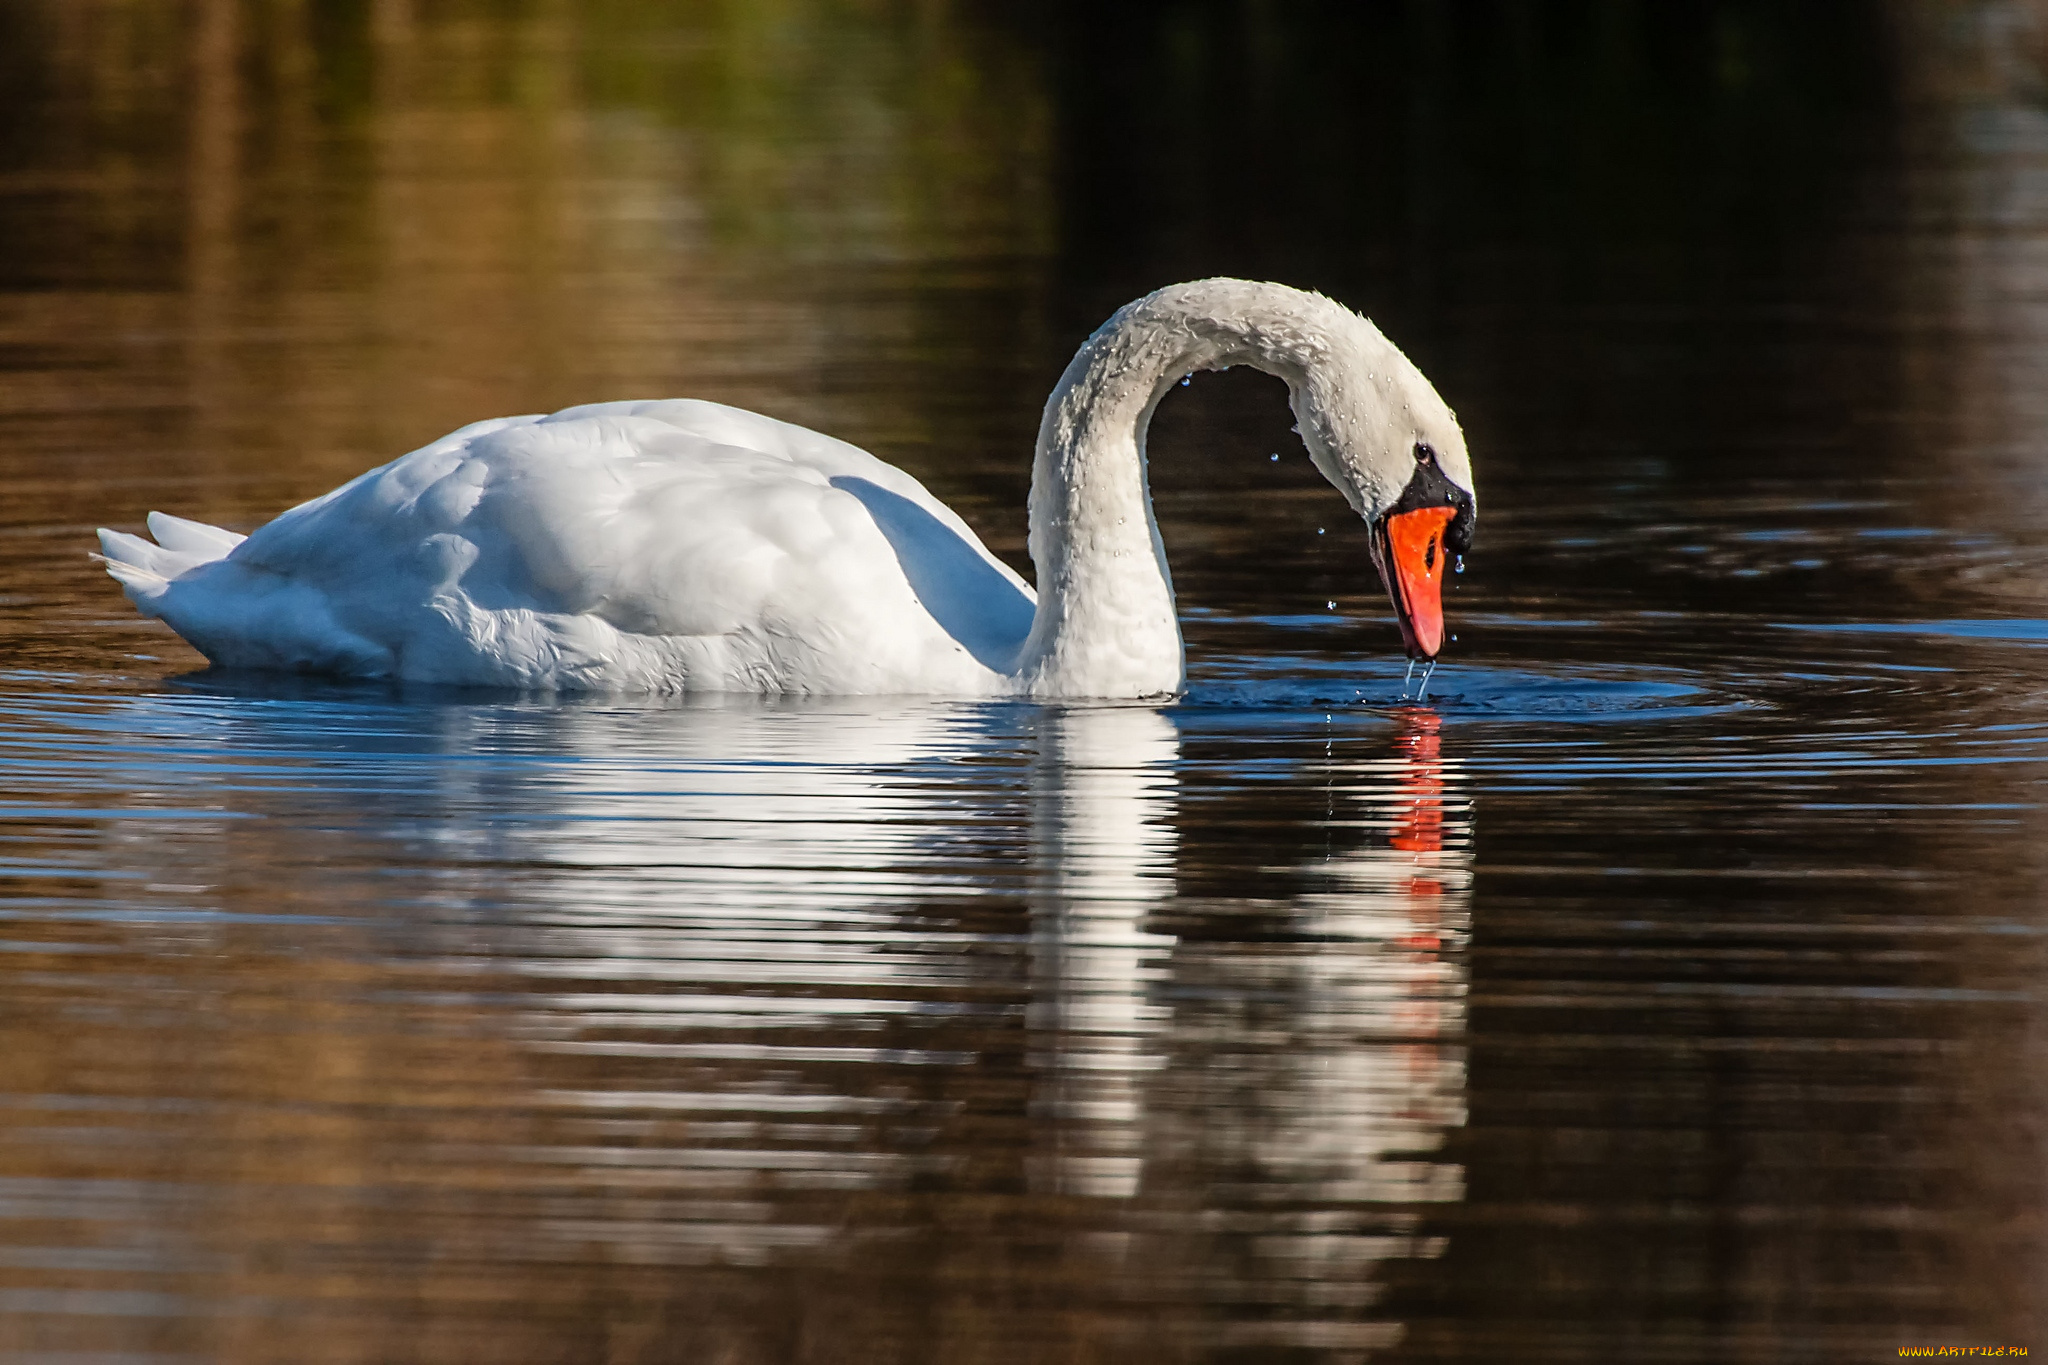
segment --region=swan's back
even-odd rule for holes
[[[584,689],[786,692],[998,692],[1034,611],[1030,589],[914,478],[848,443],[758,414],[693,399],[599,404],[473,424],[294,509],[242,540],[215,528],[153,514],[155,543],[102,531],[107,567],[141,609],[165,620],[217,664],[486,685]]]

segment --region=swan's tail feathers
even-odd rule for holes
[[[198,556],[201,563],[224,557],[247,537],[207,524],[154,511],[148,514],[147,523],[151,534],[162,548],[177,553]]]
[[[208,525],[152,511],[147,521],[156,543],[138,536],[103,528],[97,531],[102,551],[97,557],[136,605],[147,611],[174,579],[193,568],[225,557],[245,537]]]
[[[219,528],[154,512],[147,523],[156,540],[101,528],[99,560],[141,613],[163,621],[217,666],[332,673],[358,677],[386,677],[396,671],[393,651],[342,626],[322,588],[228,557],[245,538]]]

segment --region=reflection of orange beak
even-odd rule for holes
[[[1399,791],[1408,805],[1396,821],[1390,842],[1394,848],[1412,852],[1441,852],[1443,844],[1443,765],[1441,753],[1441,716],[1424,708],[1405,708],[1398,713],[1402,728],[1394,746],[1403,761]],[[1425,883],[1430,893],[1441,893],[1439,883]]]
[[[1408,655],[1433,660],[1442,648],[1444,633],[1440,585],[1448,557],[1443,536],[1456,513],[1452,506],[1431,506],[1392,515],[1384,521],[1384,547],[1375,543],[1377,566],[1394,605]]]

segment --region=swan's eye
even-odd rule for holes
[[[1428,464],[1433,462],[1437,455],[1429,444],[1422,442],[1416,442],[1413,453],[1415,460],[1420,464]]]

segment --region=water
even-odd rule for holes
[[[2025,6],[1605,7],[1187,9],[986,14],[964,7],[194,4],[0,2],[0,1049],[0,1359],[27,1361],[1824,1361],[1895,1358],[1900,1345],[2043,1346],[2048,540],[2043,531],[2047,119],[2032,98],[2041,33]],[[1163,281],[1226,270],[1314,285],[1373,312],[1462,412],[1482,487],[1476,551],[1447,594],[1453,643],[1417,705],[1358,527],[1303,460],[1278,386],[1256,374],[1199,375],[1159,411],[1153,471],[1194,677],[1173,707],[532,698],[221,675],[130,610],[85,554],[91,529],[160,508],[241,528],[468,419],[601,398],[682,392],[831,429],[913,469],[1018,566],[1036,406],[1081,336],[1118,303]]]

